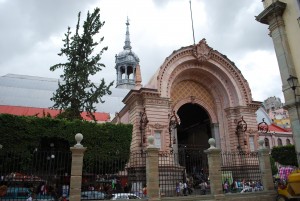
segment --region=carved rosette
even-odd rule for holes
[[[196,58],[197,58],[200,63],[202,63],[208,60],[209,58],[210,60],[210,53],[213,49],[207,45],[206,41],[207,40],[203,38],[194,48],[193,53]]]

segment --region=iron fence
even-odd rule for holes
[[[0,196],[1,200],[11,200],[19,198],[27,198],[30,193],[32,197],[43,199],[49,197],[56,198],[61,197],[63,193],[68,193],[70,183],[71,161],[71,151],[41,151],[25,152],[27,151],[19,152],[7,151],[2,149],[0,152],[0,183],[1,189]]]
[[[160,190],[161,196],[171,197],[176,196],[202,195],[210,192],[209,189],[208,173],[207,156],[202,152],[197,149],[183,149],[185,150],[180,150],[176,153],[162,152],[159,153],[159,178]],[[183,187],[186,183],[186,188]],[[204,186],[202,185],[207,184]]]
[[[225,193],[232,192],[248,192],[259,191],[264,190],[261,181],[261,176],[259,164],[259,158],[258,152],[222,152],[221,155],[222,167],[221,165],[222,177],[222,181],[223,189]]]
[[[146,153],[139,151],[140,152],[122,153],[114,153],[109,155],[101,154],[97,154],[97,153],[92,156],[87,153],[84,157],[82,181],[82,198],[87,197],[91,200],[94,199],[110,199],[113,194],[120,193],[132,193],[140,197],[144,197],[142,188],[146,185]],[[93,196],[97,194],[98,196]]]

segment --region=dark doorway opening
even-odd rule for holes
[[[207,112],[204,108],[197,104],[187,103],[180,107],[177,113],[180,119],[180,124],[177,128],[178,150],[180,160],[179,161],[180,165],[185,166],[186,170],[187,176],[192,176],[197,186],[197,184],[203,180],[207,180],[208,172],[207,156],[203,151],[209,148],[208,139],[212,137],[211,131],[210,120]]]
[[[178,110],[177,114],[179,117],[181,122],[177,130],[178,140],[178,144],[181,146],[185,146],[201,148],[206,149],[209,147],[208,143],[208,139],[211,138],[211,133],[210,120],[207,112],[202,107],[197,104],[188,103],[184,105]]]

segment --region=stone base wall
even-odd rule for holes
[[[274,201],[277,195],[278,194],[274,191],[263,191],[265,192],[246,193],[242,193],[226,194],[218,196],[208,195],[188,197],[183,196],[177,197],[162,197],[161,200],[164,201],[175,201],[173,200],[182,201],[202,201],[200,200],[207,201],[254,201]]]

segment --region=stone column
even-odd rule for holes
[[[219,123],[212,123],[211,126],[212,137],[215,139],[216,143],[216,147],[220,149],[221,149],[220,133],[219,132]]]
[[[128,76],[127,72],[128,66],[126,64],[125,69],[125,78],[127,81],[128,84]]]
[[[208,161],[209,173],[210,183],[211,193],[215,198],[215,200],[225,200],[224,197],[222,183],[221,163],[221,155],[220,157],[221,150],[215,147],[215,140],[212,138],[210,138],[208,142],[210,144],[210,148],[204,151],[208,156]]]
[[[149,199],[148,198],[149,201],[160,200],[159,180],[159,160],[158,156],[159,148],[156,148],[154,145],[154,138],[153,136],[149,136],[148,139],[149,146],[148,146],[146,151],[147,155],[146,162],[146,175],[147,191],[147,195]]]
[[[263,187],[264,187],[264,191],[269,191],[273,190],[274,192],[274,186],[272,174],[271,165],[270,161],[269,150],[265,147],[264,146],[264,141],[265,140],[261,139],[258,141],[259,145],[259,150],[258,148],[259,156],[259,163],[261,175]]]
[[[81,142],[83,138],[82,134],[79,133],[75,135],[75,138],[77,142],[77,144],[70,148],[70,149],[72,153],[72,165],[71,170],[70,187],[70,191],[69,200],[72,201],[81,201],[81,189],[82,177],[83,159],[84,153],[86,149],[86,147],[82,147],[84,146],[79,143]]]

